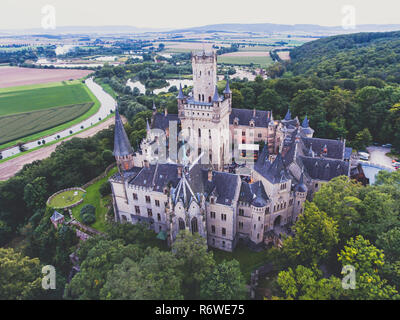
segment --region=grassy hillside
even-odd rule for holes
[[[335,36],[317,40],[307,43],[302,46],[295,49],[291,52],[292,63],[288,67],[288,71],[292,71],[296,75],[304,75],[308,76],[313,75],[323,78],[341,79],[342,78],[353,79],[362,76],[378,78],[390,82],[400,83],[400,32],[394,32],[370,33],[361,33]]]
[[[83,104],[91,101],[91,99],[82,83],[64,84],[60,82],[57,86],[51,85],[47,87],[39,86],[40,87],[29,86],[26,88],[22,87],[18,88],[0,90],[0,116],[34,111],[77,104]]]

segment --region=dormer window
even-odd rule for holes
[[[234,124],[235,126],[239,125],[239,120],[236,116],[236,118],[234,118]]]
[[[255,125],[255,123],[253,119],[250,121],[250,127],[254,127]]]

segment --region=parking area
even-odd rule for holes
[[[392,167],[392,160],[390,157],[386,156],[386,153],[388,153],[392,150],[389,148],[380,147],[376,146],[372,146],[367,148],[367,150],[370,154],[370,162],[376,164],[389,167]]]

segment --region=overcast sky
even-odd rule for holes
[[[179,28],[221,23],[268,23],[291,24],[316,24],[328,26],[336,26],[341,25],[343,17],[342,8],[347,5],[354,5],[357,24],[400,24],[400,0],[194,0],[85,0],[0,0],[0,29],[19,29],[40,27],[43,16],[41,12],[43,5],[53,5],[56,10],[56,22],[58,26],[89,26],[112,25],[126,25],[149,28]]]

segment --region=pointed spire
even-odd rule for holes
[[[308,128],[309,127],[309,123],[307,115],[306,115],[302,123],[302,127],[304,128]]]
[[[212,102],[213,101],[214,102],[219,102],[219,97],[217,85],[215,87],[215,92],[213,98]]]
[[[314,152],[312,148],[312,144],[310,144],[310,147],[308,152],[308,156],[313,157],[314,157]]]
[[[273,114],[271,110],[270,112],[270,116],[269,125],[274,125],[274,123]]]
[[[181,83],[180,82],[179,93],[177,99],[184,99],[184,96]]]
[[[297,185],[295,189],[296,192],[307,192],[307,188],[305,184],[304,183],[304,168],[303,168],[300,178],[299,183]]]
[[[114,146],[114,150],[113,155],[119,157],[125,156],[133,154],[133,150],[130,143],[127,135],[125,131],[124,126],[119,113],[118,107],[117,106],[115,113],[115,125]]]
[[[288,108],[288,110],[285,116],[284,120],[288,121],[291,120],[291,115],[290,108]]]
[[[153,111],[156,111],[156,108],[154,100],[153,101],[153,108],[152,106]]]
[[[229,84],[229,77],[227,74],[226,82],[226,86],[223,93],[226,94],[231,94],[231,92]]]

